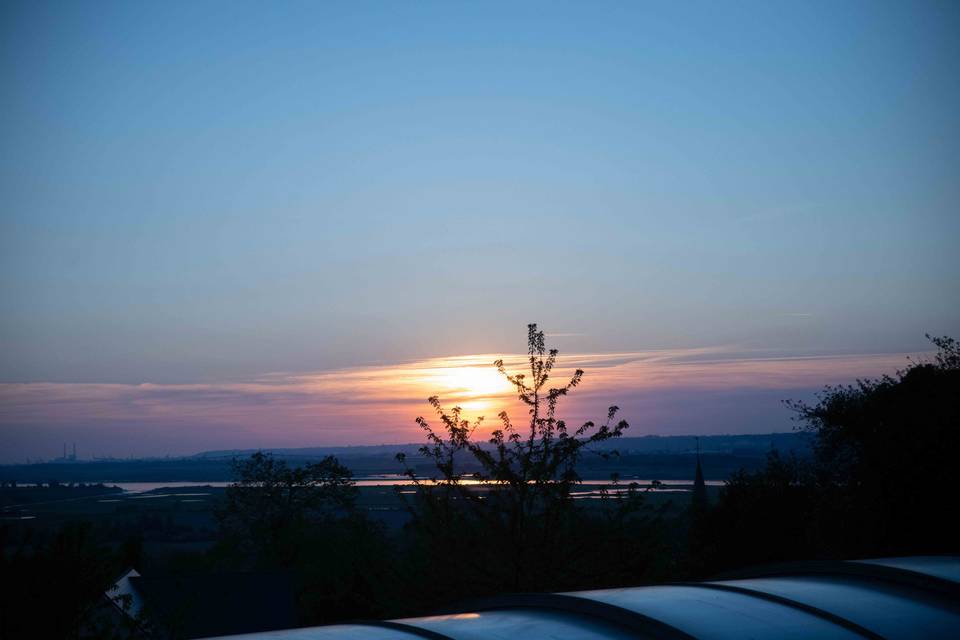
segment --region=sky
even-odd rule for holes
[[[538,322],[569,361],[583,363],[588,376],[570,416],[598,418],[609,401],[621,406],[634,434],[778,432],[792,428],[782,398],[811,398],[820,387],[895,370],[931,348],[923,334],[960,336],[960,118],[960,6],[951,2],[670,3],[208,2],[3,2],[0,12],[0,462],[56,455],[65,440],[98,455],[167,455],[213,448],[412,442],[420,437],[413,419],[437,391],[492,417],[495,404],[511,402],[485,374],[455,374],[524,351],[527,322]]]

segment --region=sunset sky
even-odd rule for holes
[[[608,403],[620,404],[634,434],[783,432],[792,426],[782,398],[811,398],[817,388],[896,370],[930,350],[923,333],[960,337],[960,73],[960,4],[951,2],[525,3],[3,2],[0,15],[0,462],[58,455],[63,442],[77,442],[81,455],[165,455],[223,448],[412,442],[419,438],[414,419],[433,392],[489,418],[512,403],[489,363],[524,351],[527,322],[540,322],[568,368],[585,367],[587,377],[568,407],[570,419],[601,418]]]

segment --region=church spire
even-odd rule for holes
[[[701,465],[699,436],[696,438],[697,452],[697,458],[694,484],[693,488],[691,505],[694,510],[702,510],[707,507],[708,501],[706,487]]]

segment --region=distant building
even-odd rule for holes
[[[63,453],[61,457],[53,459],[52,462],[77,462],[77,452],[76,443],[72,443],[72,453],[68,453],[67,444],[63,442]]]

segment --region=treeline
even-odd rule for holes
[[[399,489],[411,519],[401,531],[390,531],[357,506],[351,471],[333,457],[297,467],[262,452],[234,462],[235,480],[217,511],[219,538],[214,548],[177,565],[182,572],[279,571],[293,579],[300,625],[424,614],[465,598],[519,591],[565,591],[701,578],[729,568],[777,561],[956,552],[960,533],[953,511],[955,458],[960,424],[960,350],[953,339],[933,338],[938,351],[935,361],[914,364],[896,374],[850,386],[826,388],[816,404],[791,404],[800,428],[813,439],[813,456],[801,458],[772,452],[764,469],[733,474],[714,503],[696,499],[685,509],[668,511],[656,505],[640,486],[614,480],[595,500],[575,500],[571,494],[580,481],[578,462],[588,450],[615,457],[611,446],[628,428],[613,406],[599,422],[568,426],[557,414],[560,403],[582,380],[582,370],[558,386],[551,379],[558,352],[546,349],[543,333],[529,326],[529,373],[513,374],[497,363],[530,413],[521,425],[502,412],[490,439],[477,440],[478,424],[431,397],[435,419],[417,419],[426,439],[418,454],[431,461],[430,473],[407,467],[413,486]],[[103,591],[122,567],[139,562],[136,543],[107,551],[82,528],[72,527],[54,539],[22,545],[11,553],[11,540],[4,541],[3,580],[19,585],[4,601],[3,630],[15,637],[40,602],[45,615],[30,619],[31,634],[59,637],[95,627],[84,620],[84,598]],[[49,587],[54,566],[63,583]]]
[[[716,508],[696,519],[691,551],[696,572],[703,574],[737,566],[803,558],[844,558],[957,552],[960,547],[960,519],[956,519],[957,457],[960,446],[960,349],[955,339],[930,337],[938,352],[932,362],[915,363],[895,374],[846,386],[826,387],[817,404],[790,403],[802,428],[814,436],[814,456],[806,459],[772,453],[763,471],[734,473],[726,485]]]
[[[625,437],[596,446],[618,450],[619,456],[606,460],[594,455],[579,461],[579,472],[586,479],[607,478],[612,471],[625,475],[638,475],[646,479],[689,479],[692,454],[699,440],[705,455],[710,457],[708,468],[713,478],[721,479],[741,468],[756,470],[763,466],[765,453],[772,448],[809,454],[809,439],[801,432],[730,435]],[[0,486],[15,486],[75,483],[174,482],[188,481],[197,483],[231,481],[233,477],[232,459],[249,457],[255,450],[229,455],[202,454],[191,458],[87,461],[69,464],[51,462],[0,466]],[[427,474],[432,466],[430,459],[419,456],[418,445],[396,445],[343,447],[327,452],[323,448],[267,450],[294,465],[316,462],[332,454],[352,470],[355,476],[393,474],[402,470],[395,459],[397,451],[406,451],[411,466],[420,467]],[[473,462],[464,458],[466,464]]]

